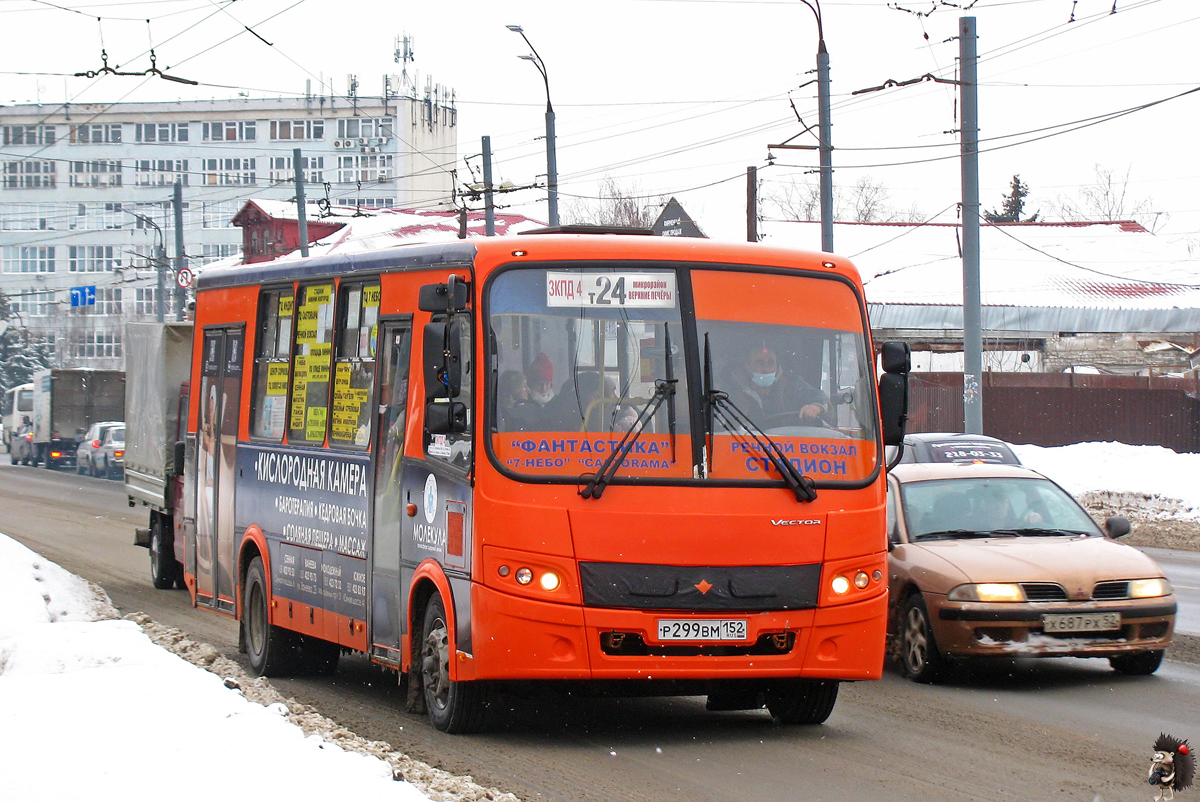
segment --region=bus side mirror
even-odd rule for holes
[[[908,375],[911,363],[910,349],[907,343],[899,342],[889,342],[882,345],[881,360],[884,372],[879,379],[879,390],[883,440],[885,446],[902,446],[907,422],[908,392]]]
[[[460,394],[462,366],[461,355],[461,336],[460,327],[457,322],[436,322],[425,325],[423,336],[423,356],[426,400],[430,401],[436,398],[455,398]]]
[[[457,311],[466,309],[470,291],[470,285],[460,277],[452,274],[444,284],[432,284],[420,286],[418,297],[418,307],[421,311],[452,314]]]
[[[433,434],[462,433],[467,431],[467,411],[464,403],[453,401],[434,401],[426,405],[425,412],[425,428],[428,433]]]

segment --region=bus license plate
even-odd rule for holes
[[[658,640],[663,641],[741,641],[747,638],[747,619],[705,619],[675,620],[659,619],[658,624]]]
[[[1121,618],[1119,613],[1093,613],[1091,614],[1063,615],[1052,615],[1048,614],[1042,616],[1043,628],[1045,632],[1075,632],[1108,631],[1121,629]]]

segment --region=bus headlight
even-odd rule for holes
[[[560,586],[560,580],[557,574],[552,571],[547,571],[542,574],[539,581],[542,588],[547,591],[554,591]]]
[[[850,587],[850,580],[846,577],[842,575],[837,575],[832,579],[831,584],[832,589],[835,594],[840,595],[846,594]]]
[[[531,583],[533,578],[533,572],[528,568],[522,567],[517,570],[515,574],[515,579],[519,585],[527,585]]]

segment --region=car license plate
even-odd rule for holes
[[[1074,632],[1109,631],[1121,628],[1121,618],[1119,613],[1093,613],[1089,614],[1065,615],[1054,615],[1048,614],[1042,616],[1044,632]]]
[[[747,638],[747,619],[697,619],[677,620],[659,619],[658,624],[658,640],[663,641],[741,641]]]

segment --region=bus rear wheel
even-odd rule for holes
[[[427,715],[437,729],[450,733],[464,733],[475,732],[482,728],[487,705],[485,688],[481,683],[450,680],[450,636],[444,604],[440,596],[436,593],[428,600],[423,621],[420,657],[420,672]]]
[[[295,673],[301,665],[296,633],[270,624],[267,587],[262,557],[254,557],[247,569],[243,595],[244,605],[241,623],[247,655],[252,669],[261,676],[287,676]]]
[[[784,685],[771,688],[767,693],[767,707],[772,716],[778,723],[788,725],[813,725],[820,724],[827,720],[836,703],[839,686],[838,681],[820,680],[795,680]]]

